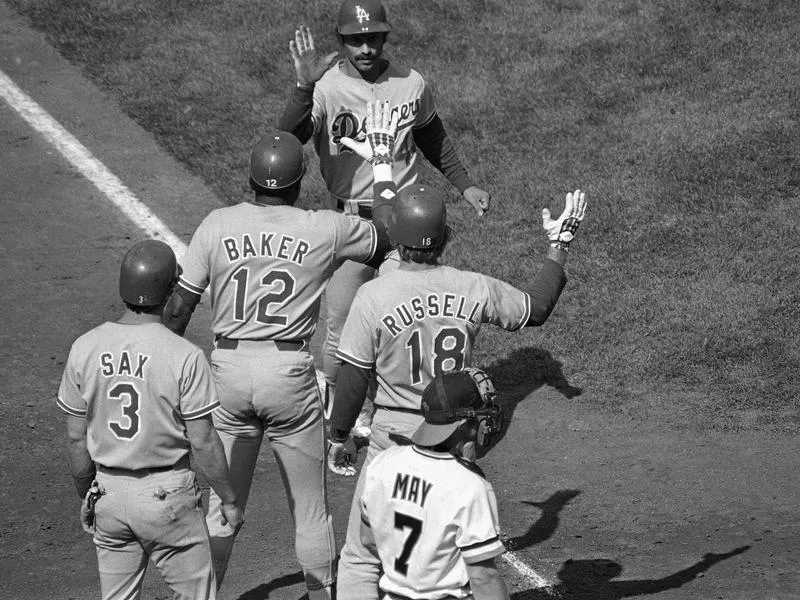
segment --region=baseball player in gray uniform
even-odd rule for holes
[[[293,207],[298,197],[305,168],[302,145],[291,133],[278,131],[265,135],[251,151],[250,184],[255,194],[251,201],[212,211],[199,226],[189,244],[177,290],[165,312],[165,323],[178,333],[183,333],[204,289],[209,288],[213,318],[214,349],[211,358],[221,407],[212,415],[224,447],[239,508],[245,509],[262,440],[265,433],[280,469],[295,525],[295,550],[303,570],[310,600],[330,599],[335,578],[335,543],[326,496],[322,405],[309,343],[319,316],[321,296],[333,272],[346,260],[379,264],[389,246],[383,229],[364,219],[327,210],[309,211]],[[223,580],[237,532],[223,520],[220,497],[212,492],[207,519],[218,583]]]
[[[344,0],[340,6],[336,28],[341,58],[334,52],[323,56],[317,51],[312,33],[305,25],[299,28],[289,45],[296,71],[297,81],[285,110],[278,122],[278,128],[292,132],[304,143],[312,138],[319,158],[320,170],[331,197],[329,208],[370,218],[373,208],[373,175],[369,166],[342,141],[346,139],[364,142],[366,134],[366,106],[373,101],[386,101],[398,117],[398,126],[392,158],[394,178],[399,190],[417,181],[420,153],[452,183],[480,216],[490,207],[490,194],[476,185],[468,174],[438,114],[430,86],[417,71],[385,58],[383,51],[391,29],[385,8],[379,0]],[[332,396],[341,359],[335,353],[344,323],[358,287],[375,276],[374,270],[361,264],[346,261],[334,275],[326,291],[327,328],[322,368]],[[357,425],[370,419],[365,411]],[[365,430],[360,426],[357,430],[362,436]]]
[[[552,219],[549,209],[542,209],[542,223],[550,243],[543,265],[526,291],[479,273],[461,271],[438,263],[449,236],[444,200],[428,186],[412,184],[397,192],[388,221],[388,235],[399,252],[400,266],[363,285],[356,294],[336,353],[344,363],[340,370],[330,421],[329,469],[338,474],[355,475],[353,445],[348,443],[349,434],[361,409],[373,375],[377,381],[374,418],[365,466],[378,452],[395,444],[392,436],[410,436],[422,420],[421,393],[435,375],[471,366],[473,344],[484,322],[512,331],[546,322],[566,283],[564,266],[570,244],[586,210],[585,194],[579,190],[566,195],[565,209],[557,219]],[[363,467],[348,521],[347,538],[340,557],[339,591],[350,600],[370,597],[369,578],[364,583],[359,578],[369,563],[376,571],[379,566],[360,540],[360,515],[357,500],[363,485]],[[364,158],[371,156],[370,143],[347,139],[342,142]],[[397,189],[389,183],[379,194],[388,198]]]
[[[71,347],[58,395],[57,405],[67,414],[68,450],[71,471],[79,496],[84,499],[82,515],[83,528],[93,533],[99,568],[102,599],[138,599],[149,556],[178,600],[216,599],[216,585],[208,535],[195,476],[189,465],[189,449],[220,501],[220,517],[232,531],[242,525],[242,513],[230,481],[222,446],[209,414],[219,406],[210,368],[201,349],[169,331],[161,323],[161,312],[179,274],[174,251],[164,242],[149,240],[134,245],[123,258],[118,286],[127,309],[118,321],[104,323],[78,338]]]
[[[488,375],[477,368],[438,374],[422,393],[423,422],[411,436],[412,446],[396,446],[379,453],[366,469],[364,488],[360,497],[361,537],[369,551],[380,561],[380,580],[375,582],[375,599],[390,600],[417,598],[432,600],[468,599],[475,600],[508,600],[508,593],[494,559],[506,551],[500,539],[496,498],[491,486],[475,463],[463,458],[476,443],[488,450],[494,436],[502,428],[502,408],[496,403],[494,386]]]

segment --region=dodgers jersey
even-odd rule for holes
[[[314,144],[319,158],[321,174],[331,195],[338,200],[372,200],[373,167],[339,142],[342,137],[350,137],[359,141],[366,140],[366,106],[376,100],[388,101],[393,111],[400,113],[394,152],[393,177],[399,189],[416,181],[418,153],[410,130],[427,125],[436,116],[433,94],[420,74],[414,70],[391,63],[374,83],[364,80],[347,60],[340,60],[317,82],[314,90],[312,115]]]
[[[212,412],[219,404],[210,368],[203,353],[197,346],[173,333],[160,323],[128,324],[106,322],[81,336],[72,345],[59,389],[57,405],[69,415],[87,418],[87,449],[93,461],[103,466],[133,470],[172,466],[187,456],[190,448],[183,421],[200,418]]]
[[[383,567],[379,585],[383,591],[411,598],[437,599],[446,597],[465,598],[471,596],[466,565],[480,562],[501,555],[506,550],[499,538],[499,522],[495,494],[489,482],[459,463],[452,454],[435,452],[415,446],[397,446],[379,453],[367,467],[364,486],[360,501],[362,520],[362,535],[368,543],[370,530]]]
[[[397,270],[390,271],[363,285],[357,292],[341,336],[337,356],[358,367],[368,369],[375,368],[379,388],[374,403],[381,406],[420,410],[422,392],[436,374],[471,366],[473,344],[482,324],[489,323],[507,330],[517,330],[526,324],[531,313],[530,296],[507,283],[479,273],[464,271],[442,265],[415,270],[401,267]]]
[[[308,340],[314,332],[319,315],[321,296],[332,273],[347,259],[364,262],[372,258],[377,248],[377,235],[374,225],[369,221],[327,210],[309,211],[285,205],[261,205],[243,203],[212,211],[203,221],[194,234],[181,265],[183,270],[178,284],[199,296],[209,284],[213,318],[212,329],[214,334],[235,339]]]

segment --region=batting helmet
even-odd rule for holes
[[[443,199],[432,189],[427,186],[416,184],[412,184],[402,189],[394,200],[388,224],[389,237],[394,245],[401,245],[416,249],[429,249],[436,248],[444,244],[446,237],[446,208]]]
[[[136,244],[130,248],[123,259],[120,271],[119,286],[120,295],[126,303],[143,307],[158,306],[168,298],[177,280],[178,274],[178,264],[172,248],[166,243],[156,240],[146,240]]]
[[[493,437],[501,431],[503,423],[503,410],[496,400],[497,395],[493,382],[487,373],[478,368],[468,368],[463,370],[447,372],[436,376],[428,385],[423,392],[421,405],[425,421],[420,425],[411,438],[414,443],[424,446],[434,446],[443,442],[455,431],[464,419],[478,419],[481,424],[478,435],[478,443],[482,446],[489,447]]]
[[[283,131],[275,131],[266,135],[259,140],[251,152],[250,165],[250,177],[258,186],[272,190],[280,190],[291,186],[301,179],[305,171],[305,163],[302,144],[293,134]]]
[[[379,0],[343,0],[339,10],[337,30],[340,35],[354,35],[364,33],[387,32],[392,30],[388,23],[385,9]]]

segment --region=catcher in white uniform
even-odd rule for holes
[[[413,446],[396,446],[379,453],[366,469],[364,488],[360,498],[362,542],[381,562],[379,588],[374,597],[384,600],[443,600],[447,599],[502,600],[510,597],[494,559],[506,551],[500,539],[496,500],[492,487],[474,463],[463,458],[475,443],[489,448],[493,436],[502,428],[502,410],[496,402],[494,386],[486,373],[477,368],[437,375],[424,391],[422,398],[424,421],[412,435]]]

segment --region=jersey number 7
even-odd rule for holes
[[[420,536],[423,523],[421,520],[399,512],[394,512],[394,525],[396,529],[403,530],[407,528],[411,530],[406,539],[401,552],[394,562],[394,569],[406,577],[408,570],[408,562],[411,554]]]

